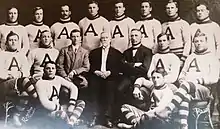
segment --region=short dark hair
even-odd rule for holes
[[[43,33],[50,32],[48,33],[52,33],[48,30],[43,30],[40,34],[40,38],[42,38]]]
[[[8,11],[14,8],[18,11],[18,8],[14,6],[7,8],[7,12],[10,12]]]
[[[44,65],[44,70],[48,64],[54,64],[56,68],[57,66],[57,64],[53,61],[46,61]]]
[[[167,41],[168,39],[168,38],[167,34],[165,33],[160,33],[157,37],[157,41],[158,41],[160,37],[165,36],[167,37]]]
[[[163,77],[169,74],[165,71],[165,69],[161,67],[160,67],[158,68],[157,68],[151,72],[151,76],[155,73],[160,73]]]
[[[200,1],[196,3],[195,10],[198,6],[203,5],[205,6],[207,10],[209,10],[209,6],[207,2],[203,1]]]
[[[114,5],[119,3],[123,3],[124,7],[125,5],[124,0],[115,0],[114,3]]]
[[[145,2],[149,3],[150,7],[152,7],[152,2],[148,0],[141,0],[140,4],[141,4]]]
[[[87,3],[87,5],[92,4],[97,4],[95,5],[99,6],[98,2],[94,0],[89,0]]]
[[[66,6],[70,9],[68,10],[71,11],[71,9],[70,5],[66,4],[62,4],[60,7],[60,11],[62,11],[62,7]]]
[[[6,42],[8,42],[9,38],[9,37],[13,36],[17,36],[19,40],[19,35],[16,33],[12,31],[10,31],[7,36],[6,38]]]
[[[41,10],[42,9],[43,11],[43,8],[39,6],[38,6],[33,9],[33,13],[34,15],[37,10]]]
[[[178,9],[179,7],[179,5],[177,0],[168,0],[165,6],[170,3],[174,3]]]
[[[60,8],[64,6],[68,6],[69,8],[71,7],[67,4],[62,4],[60,7]]]
[[[70,33],[70,37],[72,34],[73,33],[80,33],[80,36],[82,36],[81,31],[78,29],[73,29]]]

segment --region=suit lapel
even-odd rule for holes
[[[70,71],[69,72],[73,70],[75,61],[76,56],[75,58],[75,52],[74,54],[73,49],[71,45],[69,47],[69,51],[67,52],[70,58],[70,62],[71,60],[70,65]]]
[[[71,61],[72,63],[73,61],[73,50],[71,44],[68,48],[67,54],[68,54]]]
[[[137,50],[135,56],[134,55],[135,63],[138,58],[140,58],[141,52],[141,50],[142,46],[140,46]]]
[[[82,49],[83,48],[79,47],[76,54],[75,53],[75,58],[73,66],[74,68],[78,61],[79,63],[79,60],[83,60],[81,58],[82,50]],[[74,52],[73,53],[74,55]],[[75,62],[76,62],[76,63],[75,64]]]
[[[97,59],[93,59],[95,60],[94,64],[96,65],[97,69],[101,70],[102,56],[102,48],[101,47],[95,50],[96,52],[94,54],[96,58]]]
[[[108,53],[106,63],[106,71],[108,67],[107,67],[109,63],[108,63],[111,58],[111,57],[115,57],[111,55],[113,54],[112,48],[110,46]],[[111,61],[110,60],[110,62],[111,62]]]

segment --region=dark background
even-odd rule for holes
[[[25,25],[31,22],[32,20],[32,11],[35,6],[42,6],[44,9],[44,23],[50,26],[59,19],[60,13],[60,6],[64,4],[66,4],[70,5],[72,13],[72,20],[76,22],[76,23],[87,14],[87,0],[0,0],[0,23],[4,22],[6,18],[6,11],[8,7],[14,6],[18,8],[19,10],[19,20],[20,24]],[[195,3],[199,1],[200,0],[179,0],[179,13],[181,17],[191,23],[195,20],[194,13],[194,9]],[[140,6],[140,0],[124,0],[127,8],[126,11],[127,15],[134,19],[136,21],[138,20],[140,15],[139,11],[140,9],[139,4]],[[113,8],[112,10],[114,0],[96,0],[99,2],[100,10],[100,14],[107,18],[109,20],[111,20],[113,12]],[[153,4],[153,14],[158,20],[162,21],[165,19],[164,6],[165,2],[166,4],[166,0],[151,0]],[[209,4],[210,10],[211,19],[216,22],[220,24],[220,16],[219,18],[220,10],[220,0],[202,0],[205,1]]]

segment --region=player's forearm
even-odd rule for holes
[[[143,86],[147,88],[149,88],[154,84],[152,82],[148,80],[143,77],[141,77],[137,79],[136,80],[134,84],[134,87],[139,87],[139,89],[142,85]]]

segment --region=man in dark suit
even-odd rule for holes
[[[118,117],[119,109],[119,107],[124,103],[131,103],[131,97],[133,96],[128,96],[126,95],[131,95],[133,90],[131,86],[133,86],[135,80],[139,77],[147,77],[147,73],[150,66],[151,60],[153,55],[151,50],[141,44],[142,35],[140,30],[136,29],[132,29],[131,32],[131,39],[132,47],[128,49],[123,53],[124,57],[122,61],[123,75],[121,76],[121,80],[117,89],[117,94],[116,98],[117,102],[115,112]]]
[[[80,30],[76,29],[75,29],[71,31],[70,36],[72,43],[72,44],[67,47],[62,48],[56,61],[57,67],[57,74],[62,77],[69,81],[73,82],[79,88],[79,92],[82,92],[82,87],[83,89],[88,86],[88,82],[85,76],[88,71],[89,71],[90,65],[88,55],[89,57],[89,52],[81,46],[81,35]],[[81,94],[83,93],[79,93],[80,97],[85,96]],[[61,93],[64,91],[60,90],[62,91]]]
[[[94,118],[90,124],[90,126],[94,126],[96,124],[97,118],[96,116],[100,116],[98,117],[100,118],[104,117],[106,127],[112,128],[113,127],[111,119],[112,113],[112,107],[114,103],[115,89],[116,83],[119,73],[121,60],[122,58],[122,54],[117,50],[111,47],[110,46],[110,41],[111,41],[109,33],[103,32],[100,39],[101,47],[96,49],[92,51],[91,52],[89,57],[91,66],[90,73],[90,85],[92,89],[91,89],[94,102],[94,106],[96,110],[95,115],[94,113]]]

